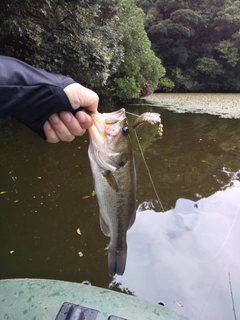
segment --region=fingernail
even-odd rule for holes
[[[80,123],[84,123],[86,120],[86,116],[85,112],[80,111],[78,114],[78,119]]]
[[[59,121],[60,120],[58,115],[56,114],[52,114],[54,115],[51,115],[49,119],[55,123],[58,123]]]
[[[69,123],[70,121],[71,123],[72,117],[70,113],[63,113],[62,112],[61,117],[64,121]]]
[[[48,130],[48,131],[52,130],[52,128],[49,122],[50,121],[46,121],[44,125],[44,129]]]

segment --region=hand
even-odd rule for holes
[[[48,142],[52,143],[56,143],[60,141],[67,141],[69,142],[74,140],[75,136],[80,136],[84,134],[86,130],[92,125],[92,120],[90,116],[84,111],[79,111],[74,116],[71,112],[63,111],[58,114],[56,113],[50,116],[49,120],[45,122],[43,128]],[[83,86],[78,83],[73,83],[68,86],[64,88],[64,93],[65,92],[73,108],[73,109],[77,109],[81,106],[86,108],[86,110],[94,112],[97,111],[98,104],[99,100],[98,95],[93,91]]]

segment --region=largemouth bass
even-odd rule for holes
[[[88,152],[91,168],[93,174],[94,186],[100,211],[100,226],[102,231],[105,235],[110,237],[110,242],[108,248],[108,269],[111,276],[123,274],[125,269],[127,254],[127,247],[126,236],[127,230],[131,227],[135,220],[136,212],[136,175],[132,144],[130,138],[127,120],[124,109],[109,113],[90,113],[94,124],[88,129],[90,136],[90,142]]]

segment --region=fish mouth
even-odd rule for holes
[[[120,108],[122,109],[109,113],[103,113],[104,116],[105,114],[105,123],[108,124],[113,124],[121,121],[125,119],[126,117],[125,110],[124,108]]]
[[[126,116],[124,107],[122,109],[109,113],[102,113],[96,112],[90,114],[92,118],[93,124],[88,130],[90,135],[89,154],[93,156],[101,169],[112,172],[116,170],[117,168],[111,159],[110,155],[118,154],[118,151],[115,150],[115,146],[122,134],[122,129],[125,125],[126,121]]]
[[[114,111],[110,113],[98,113],[100,112],[91,113],[91,115],[93,122],[96,127],[101,126],[98,124],[105,125],[109,124],[114,124],[123,120],[126,118],[125,109],[123,108],[119,109],[121,110]]]
[[[114,111],[110,113],[98,113],[100,112],[91,113],[92,120],[93,122],[93,126],[97,129],[99,138],[100,138],[101,135],[101,139],[106,139],[107,136],[115,136],[119,133],[119,129],[123,128],[122,127],[121,124],[126,118],[125,110],[126,109],[122,108],[120,110]],[[91,127],[89,131],[91,135]],[[95,130],[95,134],[96,134],[96,130]],[[96,135],[95,136],[96,139]]]

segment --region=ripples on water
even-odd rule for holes
[[[239,120],[218,118],[214,116],[197,114],[178,114],[162,109],[146,106],[144,107],[128,107],[133,113],[140,113],[146,111],[160,111],[164,127],[163,138],[157,137],[155,127],[139,127],[138,136],[156,188],[164,209],[159,206],[136,142],[133,138],[138,177],[138,209],[136,222],[128,233],[128,258],[125,274],[112,279],[108,275],[106,249],[109,240],[101,233],[98,220],[98,207],[95,197],[91,196],[93,187],[92,178],[87,156],[88,135],[78,138],[71,144],[50,145],[42,141],[23,126],[12,120],[0,120],[1,135],[0,140],[0,192],[7,192],[0,195],[0,239],[1,243],[0,260],[0,278],[24,277],[49,278],[81,282],[88,279],[93,285],[125,291],[154,302],[158,300],[164,301],[168,307],[196,319],[232,319],[233,314],[228,275],[230,271],[237,316],[240,317],[240,310],[237,304],[240,298],[240,243],[239,239],[240,221],[240,185],[239,178],[240,160],[239,153],[240,129]],[[129,117],[130,123],[134,119]]]

